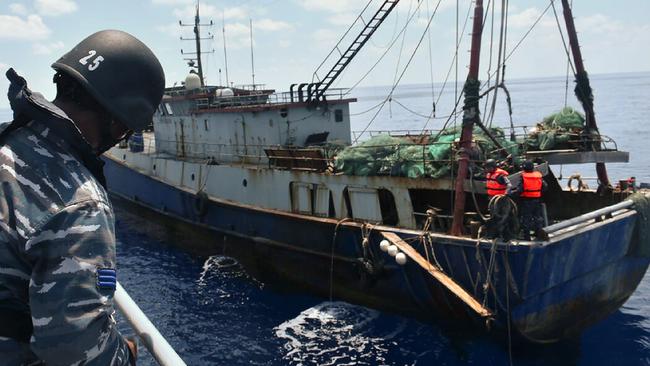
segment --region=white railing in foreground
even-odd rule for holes
[[[141,341],[160,365],[165,366],[186,366],[186,364],[179,356],[128,294],[119,282],[117,286],[114,296],[115,303],[120,311],[139,337]]]
[[[595,219],[604,215],[610,214],[617,211],[629,208],[634,205],[633,201],[629,200],[625,200],[621,202],[607,207],[606,207],[590,212],[574,218],[570,219],[548,226],[543,229],[547,234],[550,234],[577,224],[584,223],[590,220]]]

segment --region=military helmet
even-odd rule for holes
[[[77,81],[115,118],[134,131],[141,131],[151,123],[151,119],[161,100],[165,85],[164,73],[161,64],[151,50],[143,43],[128,33],[117,30],[103,30],[88,36],[51,66],[57,71],[68,75]]]
[[[495,160],[493,159],[487,159],[485,163],[485,168],[489,169],[493,169],[497,167],[497,164]]]
[[[522,164],[522,169],[527,172],[532,172],[534,169],[534,163],[530,160],[525,160]]]

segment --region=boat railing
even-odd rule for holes
[[[547,234],[555,234],[564,229],[572,227],[578,227],[592,223],[593,220],[598,221],[603,219],[601,218],[613,217],[615,213],[631,208],[634,204],[634,202],[630,200],[625,200],[616,204],[599,209],[579,216],[553,224],[545,227],[544,230]]]
[[[574,145],[578,145],[586,147],[597,145],[604,151],[619,150],[616,142],[609,136],[600,134],[596,135],[587,135],[575,132],[568,132],[556,131],[555,136],[561,138],[568,138],[568,141]],[[415,130],[402,129],[404,130],[381,130],[359,131],[352,131],[353,140],[357,140],[361,136],[365,136],[369,138],[379,135],[387,135],[395,137],[402,137],[412,139],[419,137],[423,138],[436,135],[442,131],[437,129]],[[507,135],[507,140],[522,144],[526,143],[527,139],[534,135],[539,130],[534,126],[514,126],[511,133],[506,133],[510,128],[504,129],[504,135]],[[493,152],[498,152],[498,150],[494,150]]]
[[[186,364],[180,357],[158,330],[133,300],[118,281],[114,296],[114,300],[117,307],[132,328],[150,353],[160,366],[186,366]]]
[[[409,143],[371,146],[362,146],[346,147],[347,155],[341,153],[343,146],[337,145],[313,146],[302,147],[261,144],[248,144],[244,145],[208,143],[184,143],[174,140],[159,140],[155,141],[157,151],[163,153],[185,158],[191,158],[215,163],[226,162],[238,162],[252,164],[263,164],[274,165],[278,167],[287,167],[288,164],[280,164],[278,163],[291,161],[305,163],[294,165],[298,167],[308,165],[307,162],[312,162],[314,166],[336,166],[335,160],[339,158],[355,164],[364,164],[383,165],[388,172],[392,166],[416,165],[422,169],[422,175],[427,175],[424,171],[434,171],[441,166],[452,165],[451,154],[444,159],[435,159],[431,157],[430,152],[431,147],[453,144],[446,142],[437,142],[429,144]],[[306,154],[298,154],[302,151],[320,149],[323,153],[317,156]],[[274,151],[281,152],[297,152],[292,154],[269,154]],[[145,143],[153,144],[154,140],[145,140]],[[144,151],[153,151],[150,147],[146,147]],[[483,160],[471,160],[480,164]],[[350,151],[354,154],[350,159]]]
[[[303,96],[302,100],[296,92],[264,93],[260,91],[259,93],[251,92],[251,94],[230,96],[218,96],[207,98],[196,98],[195,103],[196,109],[221,108],[230,108],[247,107],[263,105],[279,105],[303,102],[308,101]],[[343,88],[330,88],[324,96],[327,101],[335,101],[345,99],[346,95]]]

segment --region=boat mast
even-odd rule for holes
[[[253,29],[252,20],[253,19],[249,18],[250,30],[250,40],[251,56],[251,60],[252,80],[252,85],[254,91],[255,89],[255,72],[254,63],[253,42]]]
[[[563,12],[571,49],[576,70],[576,83],[575,92],[576,96],[582,105],[585,113],[586,121],[586,131],[589,137],[594,134],[598,135],[598,130],[595,117],[593,101],[594,99],[588,76],[583,61],[571,8],[567,0],[562,0]],[[597,175],[601,185],[608,186],[610,185],[605,164],[603,163],[596,163],[596,167]],[[599,150],[601,145],[597,143],[593,143],[592,148]]]
[[[455,185],[455,196],[452,227],[451,232],[452,235],[463,235],[463,220],[465,204],[465,194],[464,185],[467,175],[469,159],[469,153],[471,149],[473,129],[474,125],[480,123],[479,104],[479,95],[480,83],[478,79],[480,58],[481,40],[483,24],[483,0],[476,0],[474,13],[469,72],[464,87],[464,99],[462,129],[460,140],[460,156],[458,162],[458,170]]]
[[[194,25],[194,29],[193,29],[195,36],[196,47],[198,66],[198,74],[200,78],[201,82],[201,86],[204,86],[204,81],[202,65],[201,54],[201,44],[200,40],[199,21],[200,21],[199,14],[199,5],[197,1],[195,20]]]
[[[196,55],[196,58],[188,58],[190,67],[194,67],[194,60],[198,61],[197,62],[197,72],[200,79],[201,87],[205,86],[205,82],[203,74],[202,61],[201,40],[209,39],[213,39],[215,37],[213,36],[201,38],[200,33],[200,26],[212,26],[213,22],[211,20],[209,24],[200,24],[199,3],[197,0],[195,19],[193,24],[183,24],[180,20],[179,23],[180,26],[193,26],[194,38],[185,38],[181,37],[180,40],[194,40],[195,42],[196,52],[192,53],[183,52],[181,49],[181,53],[185,55]]]
[[[225,14],[226,13],[222,12],[222,30],[223,38],[224,58],[225,73],[226,79],[226,87],[230,87],[229,81],[228,70],[228,66],[227,51],[226,42],[225,21]]]

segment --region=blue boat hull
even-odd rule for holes
[[[633,250],[633,233],[636,217],[633,213],[620,216],[571,235],[565,235],[544,244],[525,244],[493,243],[441,235],[432,237],[432,243],[426,245],[421,232],[382,227],[382,231],[391,231],[411,244],[420,254],[436,262],[443,271],[493,313],[492,321],[486,322],[412,260],[399,267],[391,256],[378,249],[383,237],[378,229],[359,224],[259,208],[211,198],[197,197],[193,192],[166,184],[158,179],[142,174],[110,158],[106,158],[105,174],[112,194],[158,215],[208,232],[213,239],[202,243],[204,250],[214,252],[224,247],[217,244],[224,235],[241,239],[239,244],[229,247],[232,253],[244,254],[252,258],[258,272],[322,295],[455,325],[476,325],[495,330],[510,329],[522,338],[535,342],[551,342],[577,335],[584,329],[617,310],[635,290],[650,263],[650,258],[634,255]],[[361,244],[365,235],[369,240],[369,246]]]

